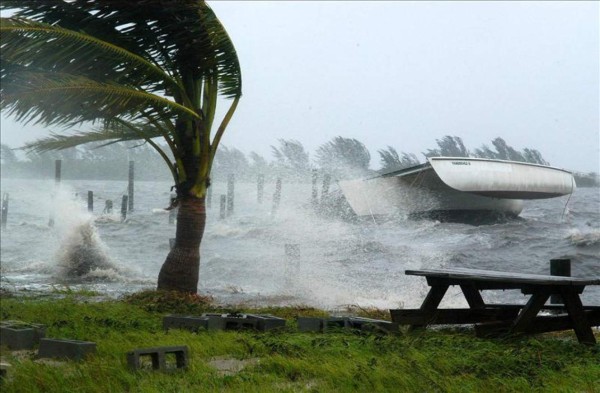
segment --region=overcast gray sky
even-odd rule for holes
[[[300,140],[311,154],[320,145],[339,135],[359,139],[371,150],[373,168],[379,168],[378,150],[390,145],[398,150],[418,154],[435,146],[435,140],[447,135],[460,136],[471,150],[500,136],[517,149],[537,148],[552,165],[579,171],[600,171],[600,81],[599,2],[369,2],[211,1],[211,5],[229,32],[236,46],[243,70],[244,95],[223,140],[224,145],[236,147],[247,153],[253,150],[271,159],[270,145],[276,145],[279,138]],[[14,146],[42,134],[30,126],[23,128],[2,116],[2,142]]]

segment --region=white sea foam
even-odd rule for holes
[[[576,229],[572,229],[568,236],[568,240],[573,244],[579,247],[584,247],[596,245],[600,244],[600,229],[590,229],[584,230]]]

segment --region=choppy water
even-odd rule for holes
[[[492,225],[476,226],[427,220],[413,221],[398,217],[383,222],[371,219],[352,222],[318,216],[310,210],[311,184],[288,184],[284,182],[281,204],[277,214],[271,215],[273,184],[266,184],[263,205],[256,202],[256,184],[236,184],[235,215],[219,221],[218,195],[226,193],[226,184],[216,183],[213,187],[213,207],[208,212],[208,222],[201,250],[200,293],[210,294],[222,303],[277,304],[305,304],[331,308],[347,305],[384,307],[418,307],[429,289],[423,278],[403,275],[405,269],[459,266],[547,274],[551,258],[568,257],[572,259],[572,275],[577,276],[600,276],[600,189],[579,189],[570,197],[527,202],[520,219]],[[1,285],[8,289],[50,290],[57,286],[67,285],[71,288],[86,288],[116,295],[154,287],[158,271],[169,250],[169,238],[174,237],[175,225],[168,225],[168,214],[161,209],[168,205],[169,183],[137,182],[135,190],[135,210],[124,223],[120,222],[120,199],[127,189],[127,182],[105,181],[79,181],[63,182],[61,189],[52,202],[53,181],[1,179],[2,192],[10,193],[8,225],[1,236]],[[488,291],[484,299],[523,302],[527,299],[517,291]],[[455,306],[467,304],[458,290],[452,290],[442,304]],[[600,304],[600,289],[584,291],[583,302],[589,304]],[[87,213],[87,190],[95,192],[95,214]],[[106,199],[114,200],[115,215],[101,214]],[[55,209],[55,227],[47,226],[53,205]],[[297,255],[286,256],[285,245],[293,245]]]

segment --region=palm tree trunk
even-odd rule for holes
[[[177,218],[176,239],[173,247],[167,257],[160,271],[158,278],[158,290],[174,290],[182,292],[186,292],[197,293],[199,273],[200,255],[199,249],[204,231],[206,221],[205,198],[184,197],[180,200]]]

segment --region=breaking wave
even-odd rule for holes
[[[567,239],[574,245],[578,247],[588,247],[598,245],[600,245],[600,230],[582,231],[578,229],[573,229]]]

